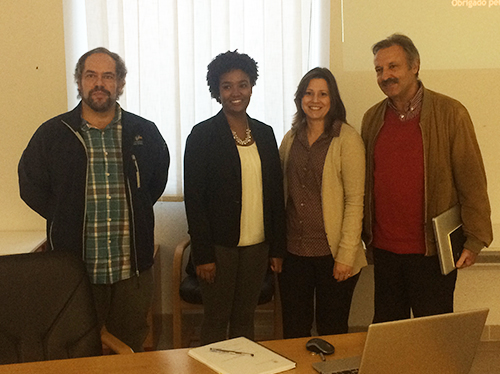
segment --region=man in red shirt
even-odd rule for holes
[[[370,108],[365,114],[362,123],[362,135],[367,151],[365,206],[363,238],[369,250],[373,252],[375,283],[375,310],[374,323],[409,318],[412,312],[415,317],[453,312],[453,296],[457,274],[456,270],[447,275],[441,275],[432,225],[432,218],[460,203],[463,226],[467,239],[461,256],[456,265],[457,269],[473,265],[479,252],[492,242],[492,232],[484,166],[470,117],[465,107],[456,100],[426,89],[418,78],[420,59],[418,51],[411,40],[403,35],[395,34],[373,45],[374,62],[378,85],[388,98]]]

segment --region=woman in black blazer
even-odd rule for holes
[[[285,251],[285,221],[281,166],[276,141],[271,127],[249,117],[246,111],[258,75],[256,62],[247,55],[229,51],[217,56],[208,66],[207,80],[212,97],[222,104],[222,110],[215,116],[194,126],[186,142],[184,165],[184,197],[191,241],[191,254],[201,286],[204,308],[204,318],[201,334],[201,345],[226,339],[229,324],[229,338],[243,336],[254,339],[254,313],[265,274],[270,264],[273,271],[281,272],[282,257]]]

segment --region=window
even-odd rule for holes
[[[103,46],[121,55],[128,69],[125,91],[119,101],[123,108],[155,122],[165,138],[171,154],[170,178],[163,199],[182,199],[182,164],[185,140],[195,124],[212,116],[220,110],[220,104],[211,99],[206,82],[206,67],[213,58],[220,53],[235,49],[249,55],[258,62],[259,76],[247,111],[249,115],[272,126],[279,144],[284,134],[290,127],[295,108],[293,98],[298,83],[304,73],[316,66],[329,66],[329,0],[84,0],[64,0],[66,52],[67,58],[68,101],[71,108],[77,104],[77,91],[73,79],[74,66],[81,55],[92,48]]]

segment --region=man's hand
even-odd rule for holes
[[[216,271],[216,267],[215,263],[207,263],[209,264],[204,264],[196,266],[196,273],[198,278],[203,280],[207,282],[208,283],[213,283],[215,279]]]
[[[459,259],[456,264],[457,269],[461,269],[472,266],[476,261],[478,254],[469,250],[464,248],[464,249]]]
[[[283,259],[281,258],[270,258],[270,262],[271,270],[276,273],[281,273],[282,271],[282,267]]]

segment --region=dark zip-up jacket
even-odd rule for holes
[[[88,161],[85,143],[80,133],[82,124],[81,102],[75,109],[51,119],[40,126],[31,139],[21,158],[18,171],[21,198],[47,221],[47,240],[49,249],[73,251],[84,259],[85,237],[86,194],[88,171]],[[152,267],[154,248],[154,217],[153,206],[163,192],[167,181],[169,162],[169,152],[165,142],[154,123],[131,113],[122,110],[122,145],[123,163],[127,200],[129,206],[132,268],[138,273]]]

